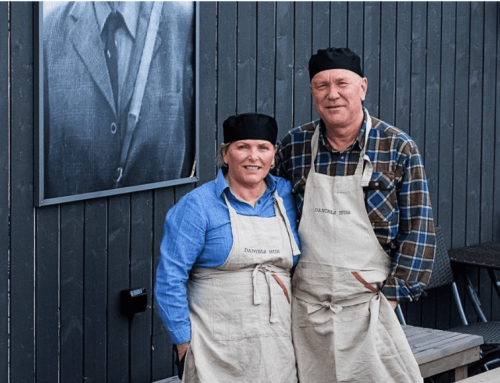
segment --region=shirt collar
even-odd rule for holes
[[[224,174],[223,169],[219,169],[217,177],[215,181],[216,185],[216,195],[222,198],[222,194],[225,190],[229,188],[229,186],[227,182],[224,177]],[[265,193],[270,192],[270,193],[274,193],[277,187],[277,182],[274,176],[270,174],[268,174],[264,179],[267,185],[267,189]]]
[[[365,144],[364,135],[366,129],[367,117],[367,113],[365,108],[363,108],[363,122],[361,126],[360,130],[354,142],[350,147],[352,149],[357,143],[362,150]],[[322,141],[324,146],[331,150],[335,150],[331,145],[327,139],[325,134],[326,130],[326,127],[322,119],[319,120],[320,128],[320,137]]]
[[[136,2],[122,1],[117,4],[117,9],[121,14],[125,22],[127,28],[131,36],[135,39],[137,28],[138,21],[141,2]],[[98,24],[99,30],[101,35],[107,19],[109,15],[112,11],[110,5],[105,1],[94,1],[95,12]]]

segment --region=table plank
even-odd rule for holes
[[[455,378],[457,381],[457,369],[459,373],[463,373],[461,367],[465,367],[465,373],[467,373],[466,365],[475,361],[479,359],[479,352],[480,346],[476,346],[475,348],[462,352],[450,355],[446,357],[431,361],[423,364],[419,364],[419,366],[422,377],[426,378],[437,374],[442,372],[455,369]]]
[[[496,382],[500,381],[500,368],[496,368],[496,369],[491,370],[474,376],[461,381],[461,383],[481,383],[492,382]]]
[[[452,332],[432,329],[408,326],[402,326],[404,331],[418,364],[421,365],[450,356],[451,355],[467,351],[483,344],[482,337],[473,335],[456,333]],[[457,366],[446,369],[455,368]]]

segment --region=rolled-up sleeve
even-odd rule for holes
[[[186,292],[186,282],[190,271],[205,246],[205,235],[207,224],[207,220],[200,202],[191,194],[181,199],[167,214],[164,226],[164,233],[160,248],[161,256],[157,271],[155,293],[161,318],[170,334],[174,345],[191,341],[191,327],[189,319],[189,310]]]
[[[415,144],[409,143],[405,149],[402,164],[399,170],[402,174],[397,199],[400,214],[398,232],[396,238],[397,250],[393,256],[391,273],[382,290],[387,299],[397,301],[418,299],[430,278],[434,260],[435,248],[435,229],[427,182],[421,156]]]

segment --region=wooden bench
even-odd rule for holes
[[[414,355],[420,368],[421,373],[424,378],[432,376],[446,371],[455,370],[455,382],[467,378],[467,365],[480,359],[480,347],[483,343],[483,338],[480,336],[411,326],[402,326],[411,348]]]
[[[500,382],[500,368],[496,368],[496,369],[491,370],[474,376],[461,381],[461,383],[477,383],[496,382]]]

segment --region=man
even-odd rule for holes
[[[282,140],[277,156],[277,174],[291,180],[301,216],[299,231],[302,255],[295,271],[293,282],[292,328],[300,382],[422,382],[419,370],[394,311],[398,301],[418,299],[429,279],[433,263],[435,244],[434,226],[426,180],[421,157],[415,144],[407,134],[371,116],[363,106],[368,84],[362,73],[359,55],[346,48],[327,48],[312,56],[309,63],[310,85],[316,109],[321,119],[291,130]]]
[[[44,134],[45,162],[45,197],[52,198],[146,184],[189,176],[194,160],[192,144],[193,133],[194,55],[194,4],[189,2],[72,2],[56,7],[45,16],[43,25],[44,39]]]

